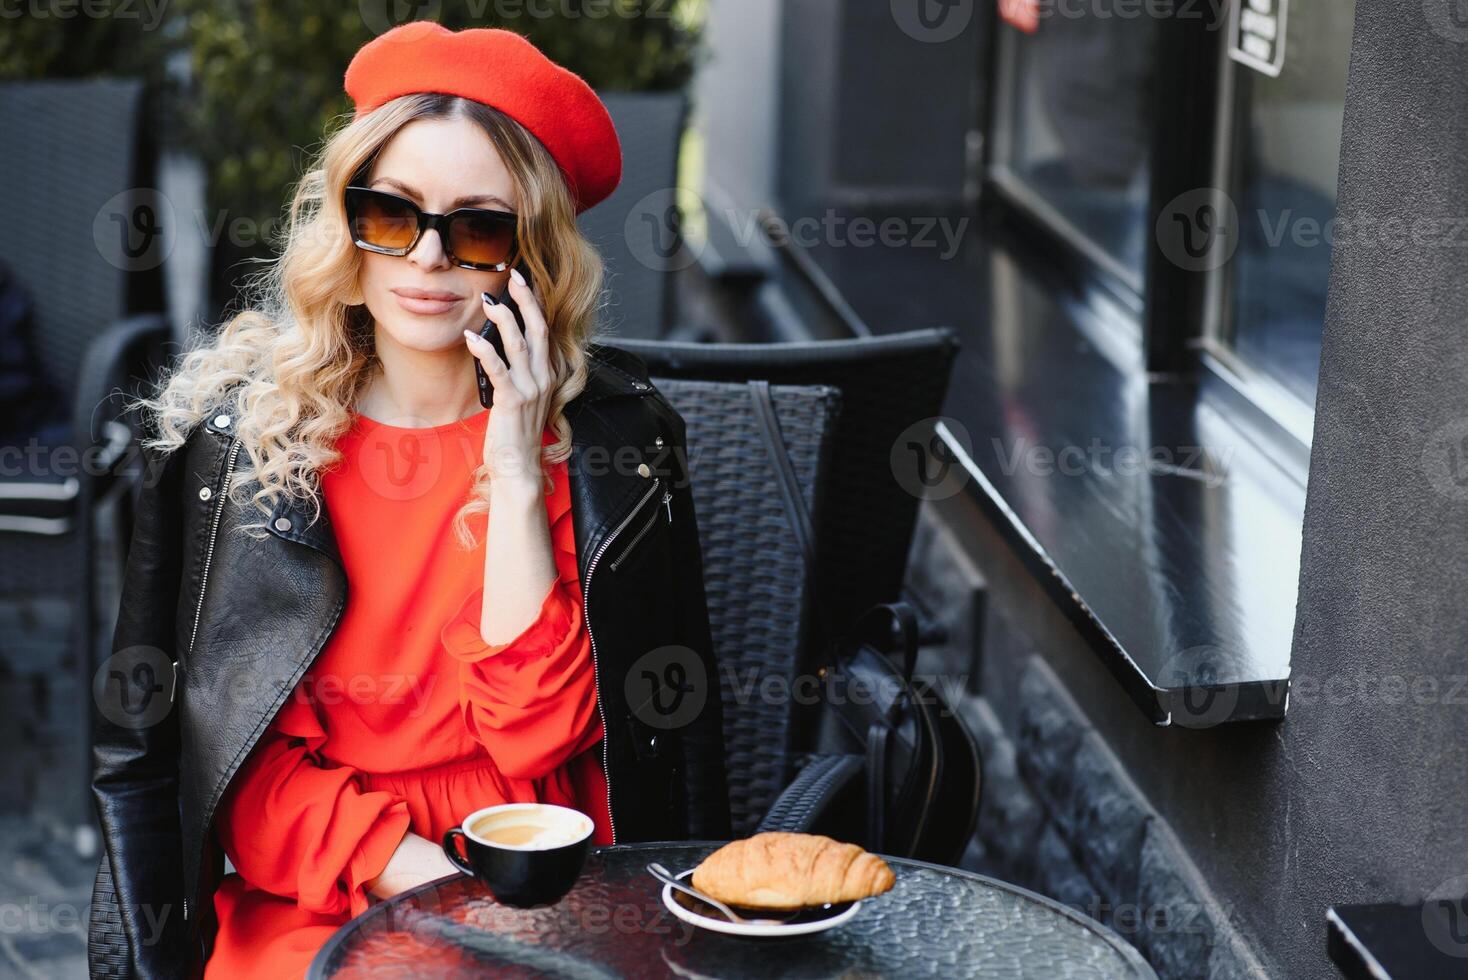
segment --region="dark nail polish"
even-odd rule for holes
[[[498,301],[487,291],[483,291],[482,295],[485,302],[492,306],[498,305]]]

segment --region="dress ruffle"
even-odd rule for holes
[[[564,462],[553,471],[554,487],[547,499],[550,532],[558,573],[541,602],[536,618],[514,638],[501,644],[486,644],[479,631],[485,589],[477,587],[461,603],[441,632],[442,646],[459,664],[460,704],[466,729],[487,751],[508,781],[542,779],[573,757],[591,747],[601,736],[589,639],[584,623]],[[572,740],[544,738],[544,732],[582,733]]]

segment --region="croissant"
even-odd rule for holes
[[[896,877],[884,860],[854,844],[837,841],[822,835],[782,832],[760,832],[748,838],[732,841],[710,854],[694,871],[691,882],[697,889],[728,904],[757,908],[788,909],[868,898],[889,891]]]

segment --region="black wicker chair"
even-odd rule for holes
[[[831,385],[841,392],[841,408],[835,422],[828,476],[818,512],[812,512],[820,594],[812,596],[835,629],[850,623],[872,604],[900,599],[920,501],[894,477],[890,454],[907,427],[940,413],[959,344],[953,331],[940,328],[851,340],[761,344],[707,344],[603,336],[598,342],[637,354],[665,389],[677,378],[740,383],[763,378],[775,386]],[[817,832],[861,843],[865,831],[859,819],[864,758],[811,753],[814,715],[796,703],[779,745],[768,748],[794,775],[753,829]],[[793,665],[781,669],[810,672],[816,652],[823,648],[818,616],[811,616]],[[751,787],[731,785],[731,794],[753,793],[762,807],[768,787],[764,783]],[[744,706],[736,705],[726,728],[732,741],[742,720]],[[735,833],[747,829],[748,816],[760,808],[736,809]],[[767,489],[763,505],[776,523],[785,519]],[[724,506],[722,502],[699,508],[700,520],[710,509]],[[940,631],[925,631],[927,641],[941,640]],[[720,657],[730,657],[716,639]],[[706,576],[715,563],[706,561]]]
[[[687,426],[688,466],[698,523],[712,636],[719,663],[733,832],[739,837],[753,831],[791,779],[790,700],[809,627],[808,581],[801,551],[778,501],[773,463],[766,449],[746,385],[654,378],[653,382],[681,414]],[[840,393],[827,386],[771,386],[779,429],[808,508],[817,516],[821,511],[833,429],[840,410]]]
[[[135,481],[123,478],[133,434],[120,418],[121,397],[146,364],[157,363],[172,328],[159,311],[165,305],[159,264],[130,251],[138,227],[122,220],[147,207],[156,164],[145,124],[145,87],[137,79],[15,82],[0,86],[0,131],[7,147],[0,155],[0,183],[12,191],[15,225],[26,232],[0,239],[0,257],[31,301],[37,357],[50,387],[65,394],[53,423],[28,438],[40,451],[35,465],[0,472],[0,659],[11,680],[0,713],[12,729],[6,742],[28,750],[13,754],[1,779],[37,809],[77,829],[77,851],[95,854],[94,809],[89,789],[91,676],[107,646],[118,602]]]
[[[872,604],[900,599],[920,501],[894,478],[890,454],[908,426],[941,413],[959,340],[947,327],[873,337],[847,340],[760,344],[707,344],[608,337],[599,342],[635,353],[646,363],[651,374],[661,377],[721,381],[767,380],[773,385],[830,385],[841,390],[843,406],[835,430],[829,486],[822,515],[817,518],[817,565],[823,604],[832,623],[848,624]]]
[[[579,225],[584,235],[600,250],[606,264],[606,319],[611,330],[622,337],[655,338],[664,336],[670,309],[672,276],[683,253],[675,191],[680,144],[688,109],[687,97],[681,92],[604,92],[600,94],[615,125],[624,157],[623,179],[612,195],[580,216]]]

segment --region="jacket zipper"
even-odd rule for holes
[[[189,644],[189,654],[192,655],[200,620],[210,566],[229,486],[239,453],[243,443],[237,438],[230,451],[222,488],[219,495],[220,499],[212,521],[206,555],[202,573],[199,598]],[[183,920],[188,921],[190,912],[187,897],[183,901]],[[175,674],[174,691],[176,697],[178,661],[174,661]]]
[[[591,559],[583,586],[583,612],[591,647],[594,677],[598,692],[597,705],[604,732],[602,766],[607,789],[608,814],[609,826],[613,846],[617,841],[614,816],[612,810],[612,791],[609,767],[609,749],[610,731],[606,718],[603,701],[600,695],[601,686],[595,638],[589,613],[589,594],[591,581],[596,567],[602,556],[613,541],[632,520],[660,485],[660,478],[655,478],[653,484],[619,525],[611,531]]]
[[[657,518],[655,509],[644,525],[636,534],[620,555],[610,563],[609,567],[614,571],[621,565],[656,522]]]

